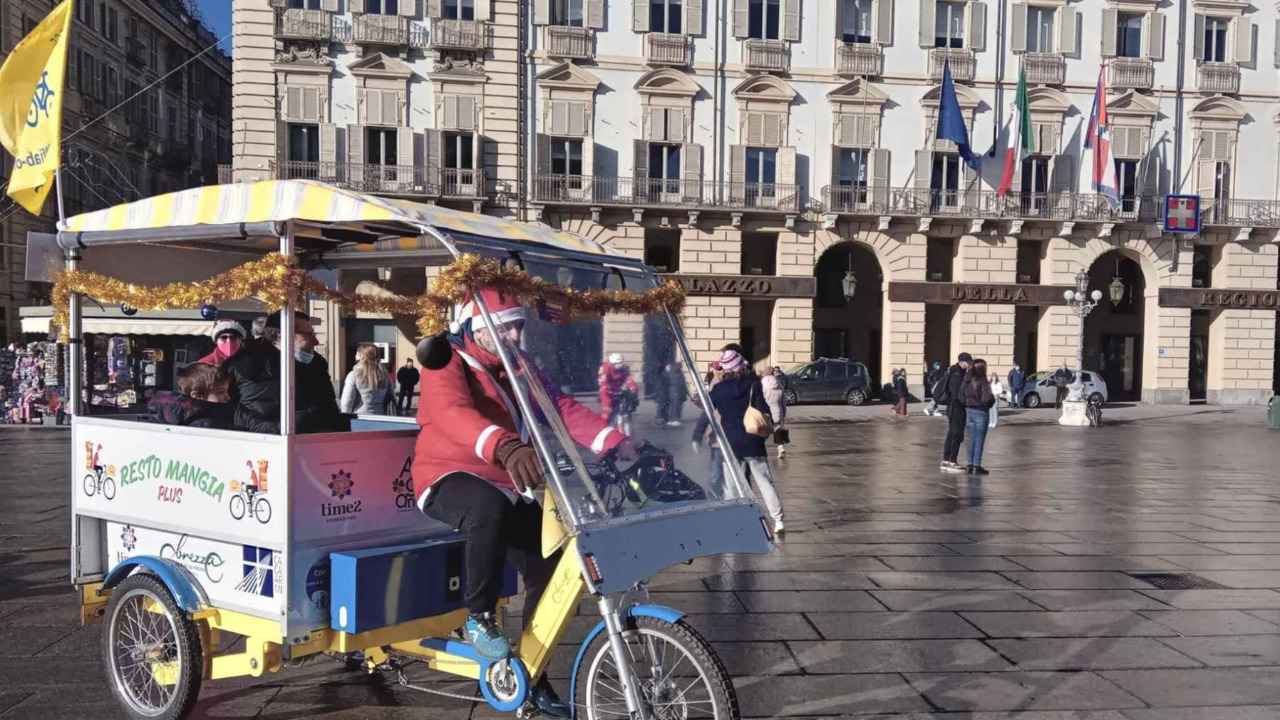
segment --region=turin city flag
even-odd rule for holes
[[[53,184],[55,172],[60,164],[63,91],[73,0],[64,0],[47,16],[14,48],[0,69],[0,145],[16,158],[7,194],[31,213],[39,215]]]
[[[1025,72],[1020,69],[1015,102],[1015,110],[1012,120],[1012,125],[1003,163],[1003,169],[996,196],[1003,197],[1010,191],[1014,177],[1023,160],[1035,152],[1034,141],[1031,124]]]
[[[1092,111],[1085,139],[1085,147],[1092,150],[1092,184],[1094,192],[1104,196],[1112,206],[1119,205],[1119,194],[1114,163],[1111,158],[1111,138],[1106,105],[1105,64],[1100,69],[1094,97]]]

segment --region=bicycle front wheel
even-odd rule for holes
[[[715,651],[693,628],[683,621],[672,623],[648,616],[635,619],[623,636],[630,667],[625,669],[638,685],[642,701],[656,720],[740,720],[740,709],[731,679]],[[613,720],[628,716],[620,670],[614,658],[607,633],[602,633],[592,641],[576,679],[574,701],[585,711],[587,720]]]
[[[232,517],[237,520],[243,519],[247,508],[246,502],[243,496],[237,494],[232,496],[229,502],[229,510]]]
[[[97,487],[97,480],[96,476],[92,474],[89,474],[84,477],[83,484],[83,488],[86,496],[92,497],[96,493]]]

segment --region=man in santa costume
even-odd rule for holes
[[[632,377],[621,353],[611,353],[600,367],[598,374],[599,398],[603,414],[609,424],[618,427],[617,416],[621,413],[628,415],[634,408],[624,407],[623,392],[630,392],[634,398],[639,396],[639,387]],[[624,432],[629,432],[630,418],[625,416],[621,425]]]
[[[490,288],[478,292],[496,327],[490,327],[474,298],[457,307],[451,330],[452,355],[445,367],[435,370],[424,367],[418,421],[420,426],[411,473],[423,513],[466,534],[464,598],[470,614],[463,628],[466,638],[483,656],[497,660],[510,655],[511,643],[497,626],[494,615],[501,586],[504,561],[508,559],[524,578],[526,594],[525,618],[530,618],[560,556],[541,557],[541,511],[533,491],[542,483],[542,462],[533,446],[527,419],[523,418],[497,348],[500,340],[509,353],[519,353],[527,312],[517,299]],[[540,373],[533,381],[541,383],[575,442],[597,454],[616,453],[625,460],[636,457],[630,440],[595,412],[565,395]],[[530,698],[540,712],[553,717],[569,717],[569,707],[560,701],[544,675],[534,687]],[[533,360],[526,355],[527,367],[534,367]]]

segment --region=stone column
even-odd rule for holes
[[[990,370],[1003,377],[1012,365],[1014,353],[1015,306],[1007,304],[964,303],[958,306],[952,324],[952,358],[962,351],[987,361]],[[959,238],[955,278],[958,283],[1008,284],[1016,282],[1017,238],[1010,236],[983,238],[965,234]]]
[[[270,166],[276,160],[277,106],[275,75],[272,66],[275,56],[275,12],[267,0],[232,0],[232,12],[234,64],[232,90],[232,147],[233,179],[237,182],[270,179]]]
[[[890,381],[892,369],[898,367],[906,368],[909,391],[913,397],[924,398],[925,384],[923,375],[926,323],[925,303],[892,301],[888,299],[888,284],[892,281],[924,281],[926,277],[927,235],[918,232],[907,234],[869,233],[878,248],[877,257],[881,260],[885,295],[884,308],[882,366],[883,377],[878,380],[881,385]]]
[[[691,349],[700,371],[704,371],[708,364],[718,358],[722,347],[731,342],[738,342],[741,318],[741,304],[738,298],[690,297],[682,319]],[[680,250],[680,271],[686,273],[737,275],[741,268],[742,234],[740,230],[730,227],[717,227],[709,231],[694,227],[685,229],[682,234]]]
[[[786,368],[807,362],[813,357],[814,300],[805,298],[781,298],[774,302],[771,340],[772,364]],[[801,277],[813,275],[816,262],[813,226],[809,226],[806,232],[787,231],[779,233],[777,275]]]
[[[1168,308],[1158,306],[1159,287],[1190,288],[1193,256],[1193,243],[1175,238],[1162,238],[1150,241],[1159,261],[1157,283],[1147,282],[1143,344],[1143,360],[1142,399],[1144,403],[1167,404],[1186,404],[1189,400],[1189,382],[1191,311],[1187,308]]]
[[[1039,370],[1051,370],[1065,365],[1075,367],[1080,324],[1074,312],[1063,304],[1041,308],[1037,330],[1037,364]],[[1041,266],[1041,283],[1047,285],[1074,285],[1076,273],[1082,268],[1080,247],[1067,238],[1048,236]]]
[[[1222,404],[1264,404],[1270,396],[1273,382],[1276,314],[1273,310],[1222,309],[1214,312],[1211,317],[1208,368],[1207,402]],[[1213,288],[1249,289],[1275,291],[1277,284],[1277,246],[1272,243],[1251,242],[1243,243],[1230,242],[1221,246],[1221,254],[1213,272],[1212,283]]]

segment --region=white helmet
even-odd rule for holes
[[[623,361],[623,356],[619,353],[611,353],[607,358],[609,363],[613,365],[620,365]]]

